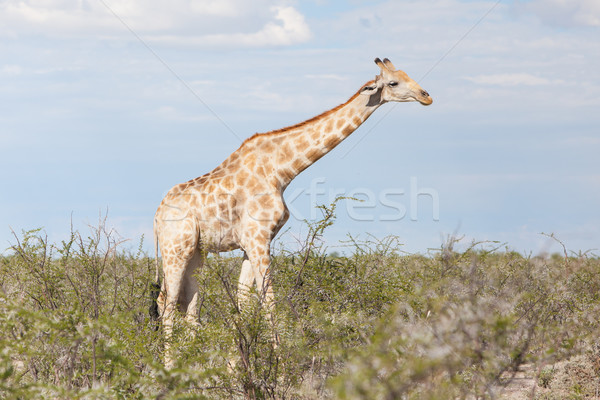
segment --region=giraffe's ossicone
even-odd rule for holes
[[[289,214],[283,198],[283,191],[297,175],[330,151],[353,132],[381,105],[389,101],[402,102],[417,101],[424,105],[432,104],[430,95],[405,73],[396,69],[388,59],[381,60],[377,58],[375,62],[380,68],[380,74],[360,88],[347,102],[302,123],[263,134],[256,134],[248,139],[220,165],[205,175],[173,187],[158,206],[154,221],[154,233],[162,258],[164,277],[158,297],[158,315],[162,318],[164,332],[167,338],[165,353],[166,366],[172,366],[173,362],[168,344],[172,331],[174,311],[178,309],[191,321],[197,321],[198,287],[193,273],[202,265],[205,253],[242,249],[245,254],[238,287],[238,297],[255,283],[268,305],[272,304],[273,294],[269,278],[270,250],[271,241],[288,219]],[[157,282],[160,275],[157,268]]]

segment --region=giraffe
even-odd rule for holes
[[[177,308],[185,314],[188,321],[196,324],[198,316],[198,288],[194,273],[202,266],[206,252],[222,252],[242,248],[244,254],[238,286],[238,302],[248,288],[255,283],[267,307],[273,304],[273,294],[269,273],[271,241],[288,219],[289,213],[283,198],[283,192],[295,177],[334,148],[354,131],[381,105],[387,102],[404,102],[417,101],[424,105],[432,104],[431,96],[404,72],[396,69],[389,60],[376,58],[375,63],[380,67],[380,74],[365,84],[346,102],[307,121],[281,129],[254,135],[243,142],[239,148],[211,172],[173,187],[162,200],[155,214],[154,229],[157,258],[156,280],[159,286],[158,248],[162,255],[164,279],[156,302],[166,338],[165,361],[168,368],[173,365],[169,345],[173,324],[173,313]]]

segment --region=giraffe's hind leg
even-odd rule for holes
[[[240,306],[244,303],[248,296],[249,292],[253,286],[255,278],[251,263],[245,252],[244,257],[238,283],[238,290],[237,294],[238,300],[238,305]]]
[[[158,299],[158,303],[162,318],[162,322],[165,339],[165,365],[168,369],[174,366],[174,359],[172,349],[172,338],[175,313],[178,309],[191,313],[191,309],[197,306],[197,285],[193,277],[193,273],[199,264],[198,237],[198,231],[194,229],[193,222],[186,219],[165,221],[160,231],[159,242],[163,259],[164,280],[162,289]]]
[[[198,324],[198,298],[199,296],[197,279],[195,275],[201,267],[203,263],[203,257],[200,250],[197,250],[188,264],[184,275],[182,288],[179,299],[179,307],[182,313],[186,313],[186,320],[194,325]]]

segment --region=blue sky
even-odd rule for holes
[[[300,122],[344,102],[379,71],[372,59],[386,56],[429,91],[435,101],[429,108],[413,103],[384,105],[345,142],[294,180],[284,195],[294,213],[280,242],[291,247],[306,231],[302,221],[319,215],[314,208],[341,193],[362,198],[364,203],[345,201],[338,206],[338,221],[325,235],[332,251],[349,234],[359,238],[398,236],[406,251],[424,253],[439,246],[448,234],[464,235],[464,242],[490,240],[505,243],[511,249],[528,253],[560,250],[557,244],[540,233],[554,234],[573,252],[600,248],[600,8],[597,0],[464,1],[454,0],[411,1],[272,1],[215,0],[139,1],[4,0],[0,4],[0,175],[0,249],[15,241],[10,231],[43,227],[52,241],[67,238],[71,223],[83,230],[108,211],[107,224],[135,243],[143,233],[150,250],[153,213],[169,187],[212,170],[248,136]]]

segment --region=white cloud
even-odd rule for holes
[[[4,65],[0,70],[0,74],[13,76],[22,74],[22,68],[18,65]]]
[[[191,0],[191,9],[193,12],[205,15],[224,16],[230,17],[239,15],[239,9],[236,5],[236,2],[232,0]]]
[[[119,38],[131,37],[123,22],[145,40],[167,42],[171,44],[210,46],[219,45],[251,47],[289,45],[306,41],[311,38],[311,31],[302,14],[296,9],[280,0],[260,0],[251,3],[241,0],[175,0],[169,3],[156,0],[122,0],[118,2],[114,0],[89,1],[85,0],[9,0],[0,3],[0,35],[13,37],[21,35],[39,34],[50,37],[70,37],[95,36]]]
[[[205,46],[261,47],[270,46],[285,46],[304,42],[310,39],[312,35],[309,27],[305,21],[304,16],[292,7],[285,7],[275,6],[271,8],[275,21],[269,21],[259,30],[255,32],[245,33],[221,33],[183,37],[176,35],[161,35],[153,37],[152,40],[174,44],[194,45]]]
[[[530,1],[517,3],[517,8],[522,12],[527,12],[536,15],[543,23],[555,26],[585,26],[600,27],[600,1],[596,0],[532,0]]]
[[[527,73],[507,73],[503,74],[499,74],[481,75],[470,77],[463,78],[477,84],[497,86],[540,86],[563,83],[561,81],[555,80],[554,81]]]
[[[265,25],[263,29],[255,34],[250,35],[245,39],[254,42],[281,45],[287,45],[298,42],[302,42],[308,40],[311,36],[310,30],[304,19],[303,15],[301,14],[292,7],[274,7],[275,17],[281,24],[270,22]]]

